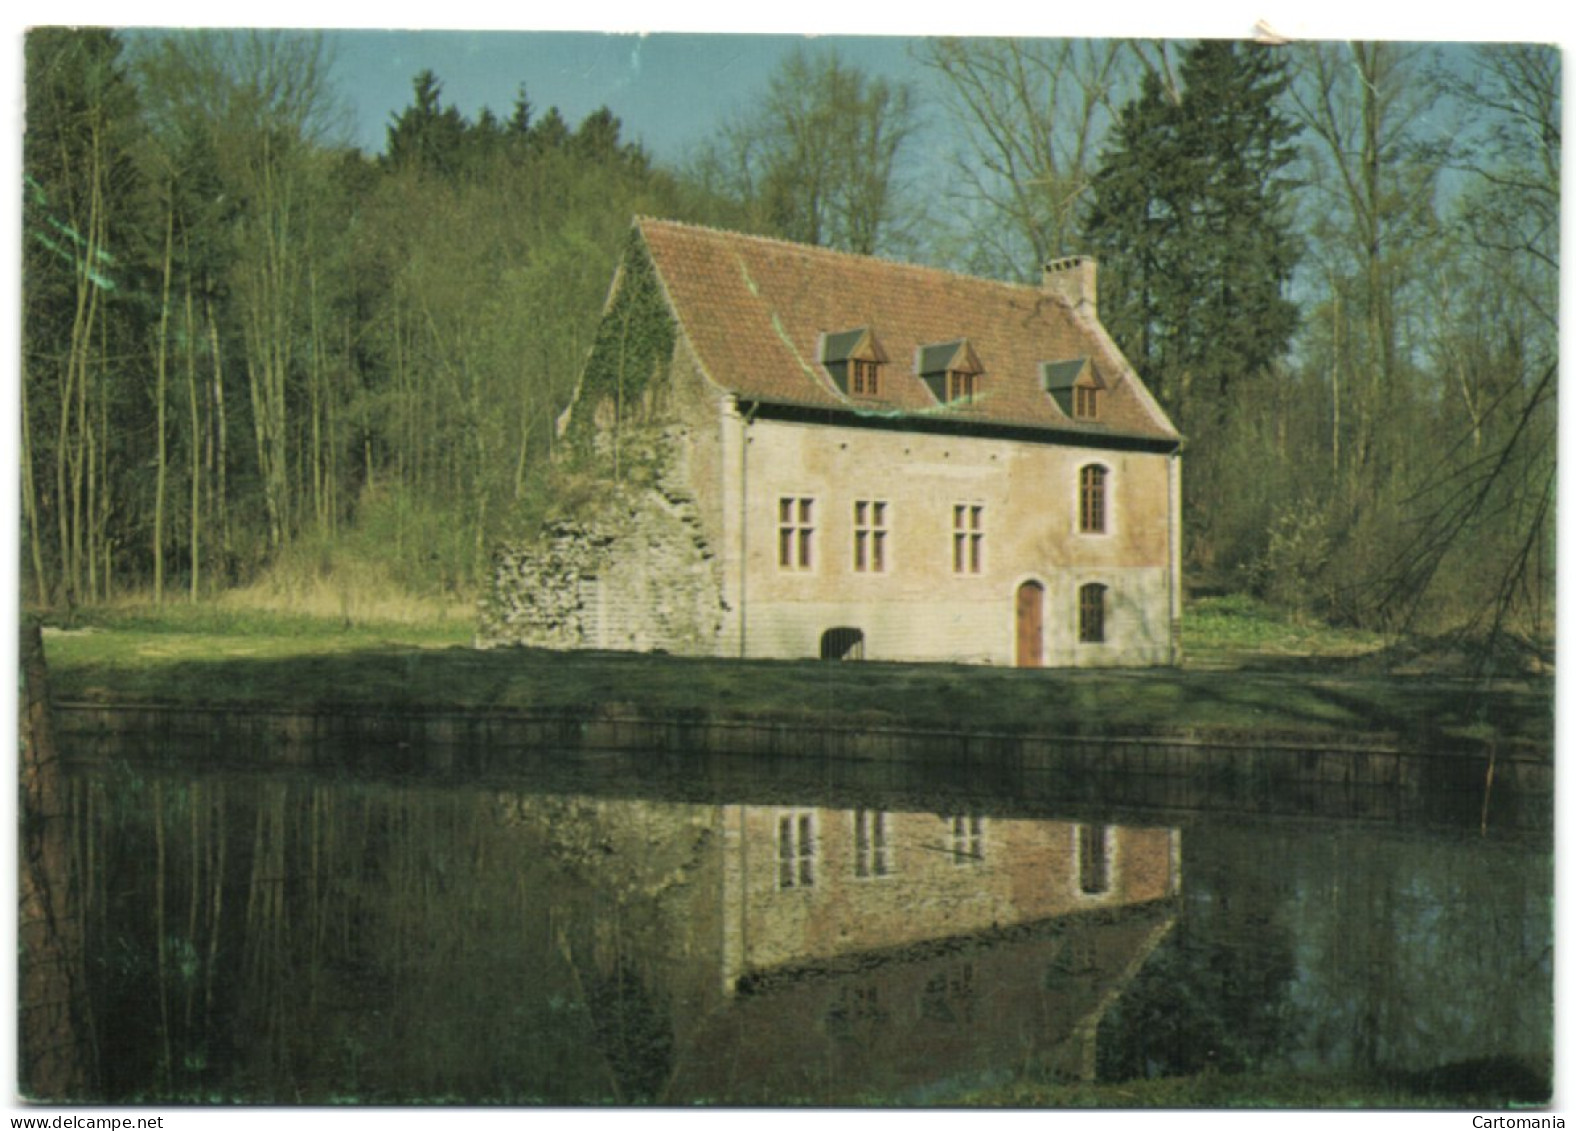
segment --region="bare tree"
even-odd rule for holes
[[[907,86],[870,77],[831,51],[813,54],[801,48],[790,55],[770,78],[761,99],[725,127],[720,140],[701,155],[695,171],[703,185],[743,205],[746,225],[803,242],[870,255],[902,234],[903,213],[897,163],[915,127],[913,95]]]
[[[938,39],[927,44],[923,61],[943,77],[950,111],[966,130],[967,148],[956,159],[967,214],[974,219],[967,236],[976,249],[971,268],[998,274],[1007,263],[1024,272],[1034,271],[1048,259],[1077,251],[1079,218],[1102,142],[1122,100],[1135,89],[1141,69],[1159,68],[1176,92],[1165,44],[1157,48],[1111,40],[994,40]]]

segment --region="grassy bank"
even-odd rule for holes
[[[564,653],[519,649],[483,652],[469,648],[470,625],[453,619],[422,624],[361,622],[178,605],[159,611],[125,609],[80,617],[73,627],[45,633],[56,698],[105,702],[154,702],[308,709],[586,710],[690,718],[751,717],[795,722],[1067,734],[1237,734],[1387,738],[1409,744],[1492,737],[1542,745],[1552,742],[1552,681],[1545,678],[1504,679],[1491,686],[1432,674],[1374,675],[1375,641],[1327,633],[1298,650],[1260,624],[1256,649],[1243,645],[1241,623],[1188,641],[1206,661],[1179,669],[1038,671],[928,664],[737,661],[594,652]],[[1239,613],[1215,616],[1221,622],[1243,619]]]

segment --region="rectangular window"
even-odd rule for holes
[[[858,572],[886,572],[887,502],[878,500],[859,500],[854,503],[854,569]]]
[[[862,878],[884,877],[891,873],[890,846],[888,830],[888,814],[884,811],[858,809],[854,811],[855,876]]]
[[[984,861],[984,849],[983,838],[984,818],[978,815],[966,814],[946,818],[949,824],[951,843],[951,860],[956,865],[978,864]]]
[[[1078,830],[1079,868],[1080,892],[1089,895],[1108,893],[1111,885],[1111,827],[1102,825],[1081,825]]]
[[[961,504],[953,507],[953,572],[960,574],[977,574],[982,571],[983,549],[983,505]]]
[[[878,363],[874,361],[853,359],[850,363],[851,371],[851,392],[857,396],[879,396],[879,376]]]
[[[978,374],[949,370],[946,374],[946,401],[972,403],[977,399],[978,385]]]
[[[1092,419],[1098,417],[1098,389],[1080,386],[1074,386],[1074,416],[1080,418]]]
[[[1079,641],[1085,643],[1102,643],[1105,639],[1106,600],[1106,587],[1100,584],[1092,583],[1081,587],[1079,591]]]
[[[778,887],[783,890],[815,886],[815,858],[814,815],[810,813],[788,813],[780,816],[778,830]]]
[[[779,499],[778,525],[779,529],[779,567],[786,569],[810,570],[812,563],[812,546],[814,530],[814,502],[813,498],[783,497]]]

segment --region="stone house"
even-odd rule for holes
[[[501,551],[478,641],[747,657],[815,657],[1055,666],[1156,665],[1179,660],[1180,436],[1097,320],[1096,263],[1080,257],[1050,263],[1039,286],[1019,285],[672,222],[636,220],[563,432],[563,447],[580,454],[597,503],[550,524],[538,544]]]

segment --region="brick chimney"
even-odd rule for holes
[[[1097,261],[1091,256],[1070,256],[1049,261],[1044,267],[1043,286],[1046,291],[1061,296],[1070,302],[1076,311],[1090,318],[1097,318]]]

